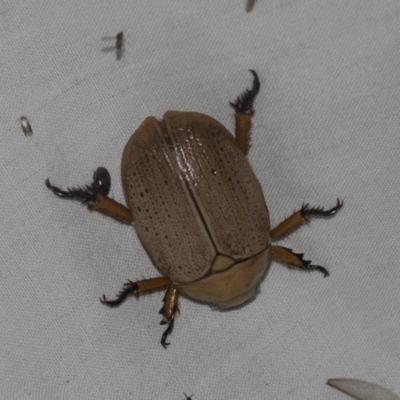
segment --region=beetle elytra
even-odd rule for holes
[[[333,216],[344,204],[338,200],[336,206],[326,211],[322,208],[310,208],[307,204],[270,231],[268,211],[260,185],[246,158],[248,150],[253,103],[261,85],[256,72],[251,70],[254,78],[252,89],[245,91],[232,105],[236,113],[236,133],[235,137],[221,124],[210,116],[193,112],[168,111],[161,120],[151,117],[147,117],[127,142],[122,156],[121,169],[123,185],[128,208],[108,197],[110,178],[104,167],[96,170],[92,184],[64,191],[46,181],[47,187],[59,196],[78,199],[89,204],[89,208],[109,214],[121,220],[133,222],[139,238],[156,267],[162,272],[163,276],[151,279],[127,282],[114,301],[103,296],[100,302],[111,307],[119,306],[129,295],[138,295],[156,289],[167,288],[162,309],[163,323],[168,325],[161,339],[162,346],[167,347],[166,337],[172,332],[176,315],[179,293],[199,301],[214,304],[223,309],[239,306],[253,297],[260,281],[267,271],[272,257],[291,266],[307,270],[317,270],[328,276],[326,269],[303,259],[302,254],[297,254],[285,247],[272,245],[272,241],[286,234],[313,216]]]

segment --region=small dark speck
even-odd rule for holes
[[[232,187],[232,191],[235,191],[235,187]]]
[[[149,231],[148,227],[145,227],[146,231],[149,232]]]
[[[144,197],[144,193],[142,192],[140,192],[140,196],[143,197]]]
[[[253,8],[256,0],[247,0],[246,7],[246,12],[248,12],[252,11]]]
[[[139,206],[137,206],[137,210],[140,212],[141,211],[141,207]]]
[[[144,190],[146,191],[144,192],[149,193],[149,190],[147,189]]]
[[[104,47],[101,51],[107,52],[112,50],[115,48],[117,51],[117,60],[119,60],[122,58],[123,50],[123,43],[124,41],[123,36],[123,32],[119,32],[115,37],[105,36],[107,37],[102,37],[102,40],[116,40],[116,42],[115,46]]]
[[[168,235],[165,235],[165,239],[168,239]]]

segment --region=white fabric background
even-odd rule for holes
[[[0,399],[183,399],[183,390],[195,399],[342,399],[346,396],[324,385],[328,378],[343,376],[373,381],[400,393],[399,243],[400,7],[399,0],[258,0],[252,13],[244,12],[245,0],[130,0],[71,0],[25,1],[7,0],[0,2],[1,71],[0,78],[0,228],[0,344]],[[123,200],[119,167],[123,147],[129,137],[147,115],[161,117],[167,109],[199,111],[215,117],[233,131],[233,111],[227,104],[252,83],[249,67],[259,72],[262,88],[256,102],[252,146],[249,158],[264,190],[273,226],[304,203],[332,207],[338,197],[344,199],[344,208],[334,219],[313,221],[281,242],[329,269],[331,277],[291,270],[274,262],[254,301],[240,309],[223,313],[183,298],[169,349],[164,351],[159,342],[164,328],[159,325],[162,292],[127,301],[118,309],[106,309],[97,299],[104,293],[114,297],[125,280],[159,276],[131,228],[85,209],[76,202],[61,201],[49,192],[43,184],[46,178],[63,187],[89,182],[98,165],[106,166],[112,175],[112,197]],[[104,52],[101,37],[113,35],[122,30],[127,35],[123,60],[117,61],[113,52]],[[22,114],[30,119],[34,134],[25,138],[17,120]]]

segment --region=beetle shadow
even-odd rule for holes
[[[117,61],[121,60],[125,51],[125,49],[123,45],[121,48],[117,49],[116,46],[108,46],[101,48],[102,52],[107,53],[114,52],[115,50],[116,55],[116,59]]]

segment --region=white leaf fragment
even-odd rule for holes
[[[372,383],[356,379],[344,378],[334,378],[327,381],[328,385],[356,399],[361,400],[400,400],[400,397],[391,391],[377,384]]]

